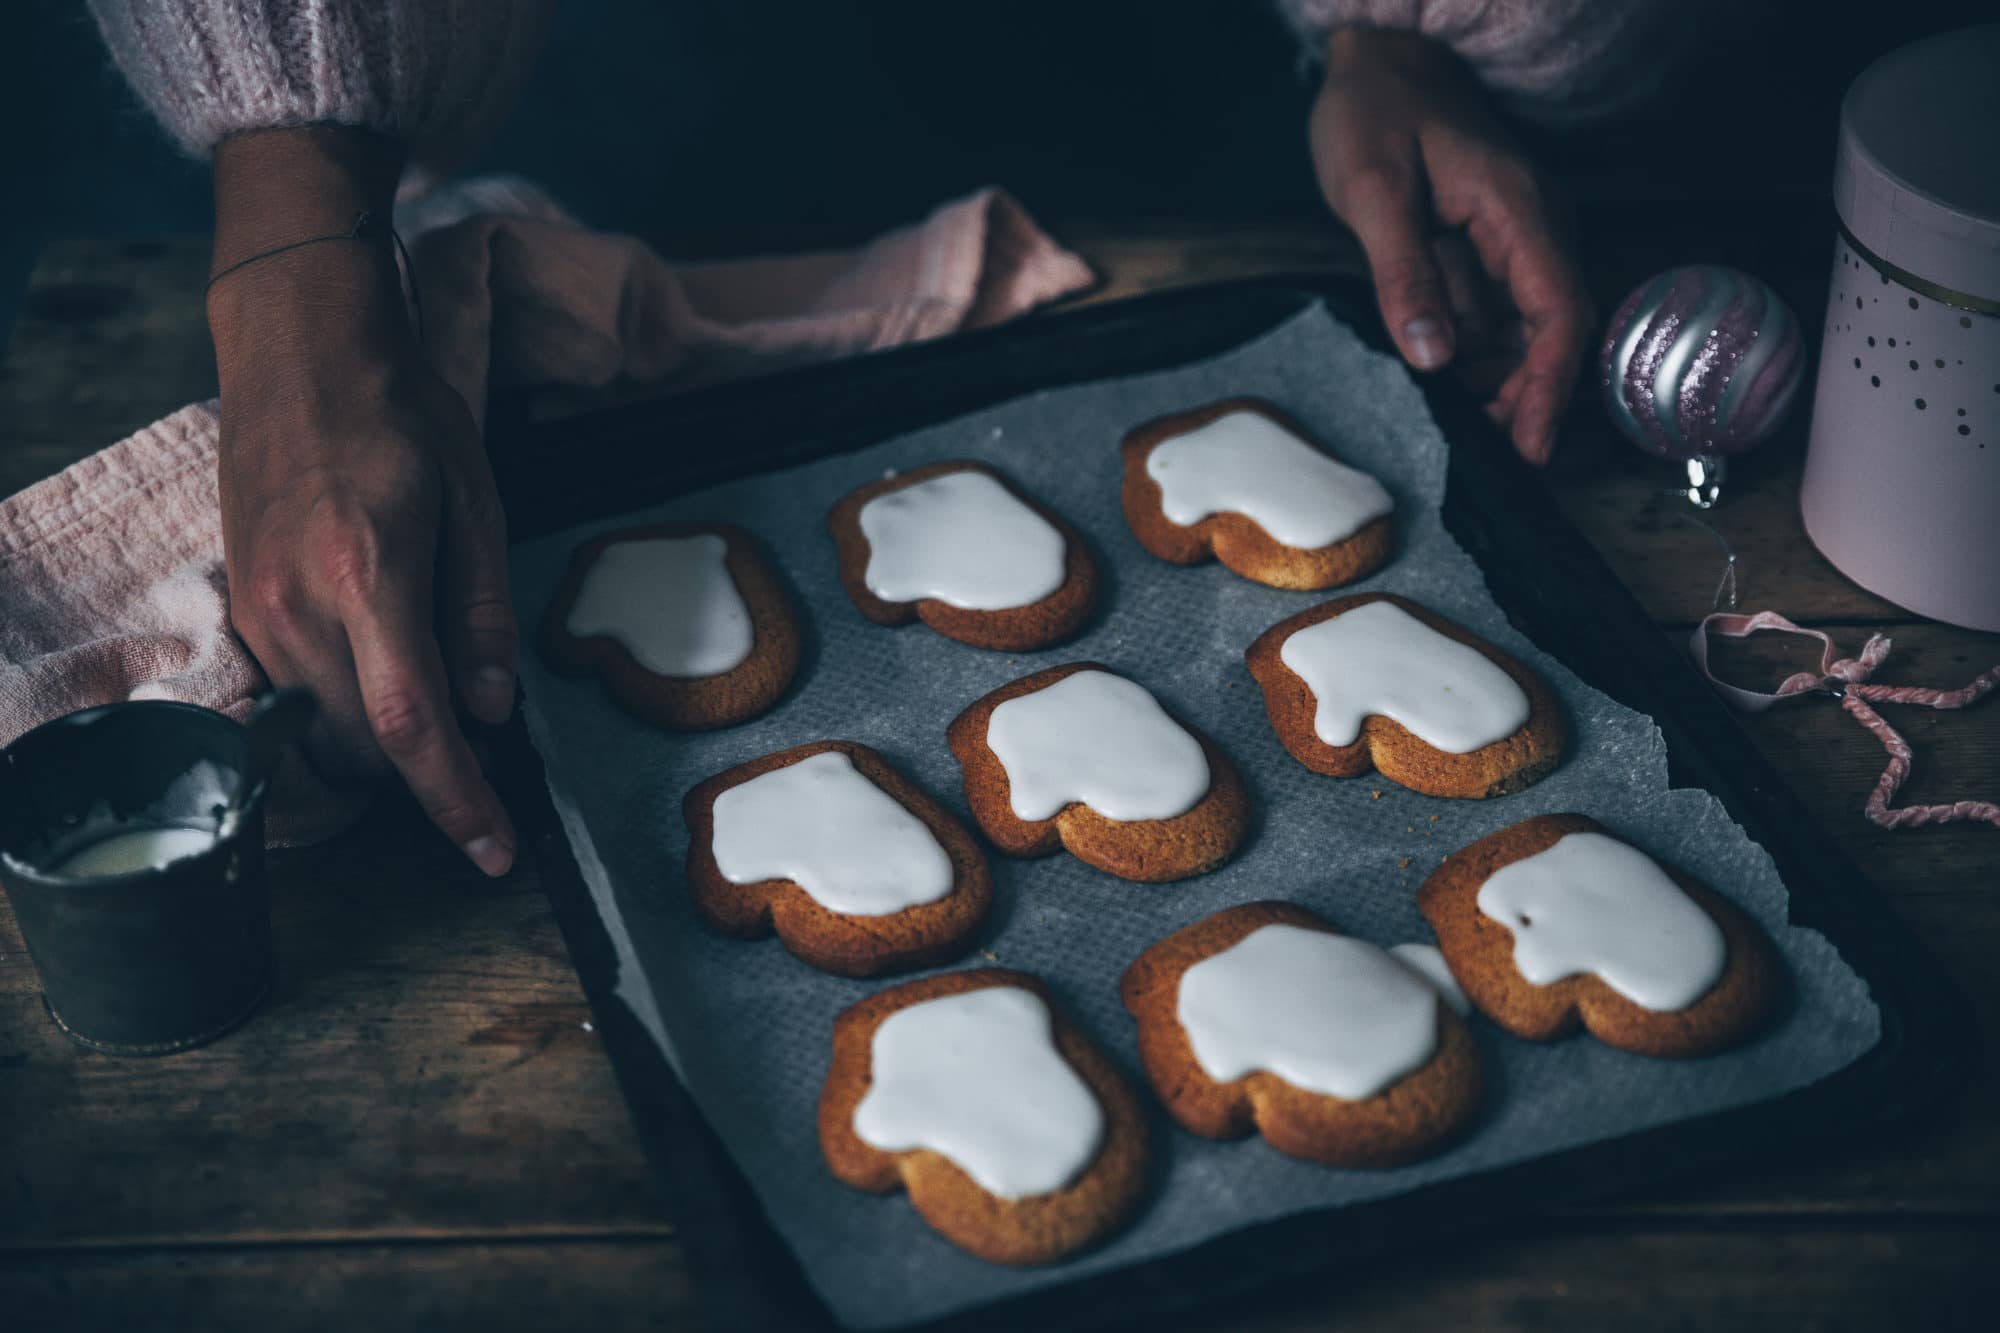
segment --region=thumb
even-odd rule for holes
[[[1358,237],[1370,266],[1381,314],[1393,340],[1407,361],[1420,370],[1435,370],[1450,361],[1455,351],[1454,329],[1445,283],[1430,242],[1428,201],[1416,180],[1376,169],[1356,176],[1342,192],[1343,218]]]

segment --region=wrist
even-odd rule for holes
[[[1339,24],[1330,29],[1326,38],[1325,63],[1329,80],[1357,71],[1373,73],[1395,72],[1400,74],[1450,78],[1462,74],[1463,65],[1448,45],[1422,33],[1406,29],[1368,26],[1361,24]]]
[[[217,144],[214,154],[216,232],[206,306],[224,395],[253,372],[266,373],[275,367],[374,354],[390,359],[413,345],[388,224],[404,156],[400,142],[369,132],[325,125],[244,133]],[[379,221],[371,236],[347,238],[358,216],[366,211]],[[342,238],[299,246],[298,242],[327,235]]]
[[[222,140],[213,152],[215,235],[211,272],[218,273],[257,254],[312,236],[345,233],[364,210],[386,221],[391,217],[397,183],[405,160],[401,141],[371,132],[333,125],[252,131]]]

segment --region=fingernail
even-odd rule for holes
[[[1403,327],[1404,337],[1412,362],[1420,369],[1434,369],[1446,362],[1451,355],[1451,347],[1442,324],[1436,319],[1426,316],[1411,320]]]
[[[475,838],[465,844],[463,850],[469,859],[484,873],[491,877],[498,877],[507,873],[513,863],[514,853],[497,839],[489,835]]]
[[[487,666],[474,671],[471,689],[471,702],[476,713],[484,720],[491,722],[504,721],[511,711],[514,700],[515,679],[513,672],[501,667]]]

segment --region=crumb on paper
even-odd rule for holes
[[[1371,790],[1370,795],[1372,800],[1380,800],[1384,794],[1382,790]]]
[[[999,960],[996,953],[990,949],[984,949],[980,951],[984,958],[991,962],[997,963]]]
[[[1411,865],[1413,858],[1405,857],[1399,860],[1397,864],[1399,869],[1407,868]]]
[[[580,1025],[583,1031],[588,1032],[594,1032],[594,1026],[592,1022],[588,1020],[584,1020]]]
[[[1431,822],[1437,822],[1440,818],[1438,814],[1433,814],[1428,817]]]

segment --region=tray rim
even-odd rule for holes
[[[1683,656],[1618,653],[1635,635],[1655,643],[1660,631],[1466,394],[1443,376],[1415,377],[1451,448],[1443,512],[1447,527],[1480,565],[1496,602],[1518,629],[1592,685],[1653,718],[1666,738],[1676,786],[1704,786],[1775,860],[1791,894],[1790,919],[1821,931],[1869,986],[1882,1017],[1881,1041],[1842,1070],[1786,1094],[1349,1206],[1310,1210],[1222,1234],[1187,1250],[896,1329],[1079,1328],[1213,1304],[1256,1287],[1401,1249],[1410,1241],[1486,1229],[1502,1220],[1704,1172],[1768,1148],[1795,1154],[1914,1113],[1969,1081],[1977,1048],[1970,1006],[1862,872],[1813,830],[1803,806]],[[621,476],[617,493],[595,506],[589,494],[534,492],[542,504],[512,540],[600,517],[738,476],[850,450],[1041,389],[1170,368],[1227,350],[1322,302],[1379,351],[1389,345],[1361,280],[1316,272],[1232,279],[1053,312],[997,328],[537,423],[519,402],[497,402],[488,437],[511,516],[527,452],[577,449],[578,436],[657,438],[664,423],[735,444],[742,453],[716,449],[695,468],[655,462],[689,480],[664,492]],[[736,1165],[634,1013],[615,995],[616,955],[555,811],[520,717],[507,727],[500,774],[514,810],[532,816],[533,843],[553,908],[693,1276],[698,1305],[717,1328],[838,1328]],[[1121,364],[1044,372],[1032,359],[1067,340],[1155,336],[1181,320],[1197,329],[1165,352],[1105,354]],[[901,380],[950,405],[884,414],[882,384]],[[822,401],[835,419],[873,420],[785,442],[809,407]],[[970,388],[940,388],[941,372],[979,360],[998,371]],[[1562,605],[1590,604],[1595,634],[1563,633]],[[1250,330],[1214,333],[1230,305],[1254,306]]]

